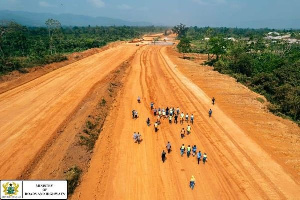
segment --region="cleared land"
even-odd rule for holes
[[[123,62],[134,55],[126,74],[123,86],[105,123],[95,147],[88,171],[83,177],[72,199],[264,199],[296,199],[300,197],[299,171],[296,167],[297,161],[293,156],[294,163],[284,163],[282,155],[272,151],[268,144],[284,145],[285,153],[292,156],[291,151],[299,149],[299,126],[279,118],[276,124],[272,115],[257,105],[257,101],[248,101],[249,106],[236,106],[238,102],[225,100],[230,92],[234,95],[252,99],[253,93],[233,81],[224,79],[224,90],[219,88],[211,82],[205,80],[204,72],[196,68],[186,68],[185,65],[193,65],[191,61],[182,61],[170,47],[151,45],[122,44],[49,73],[25,84],[0,94],[0,149],[2,158],[0,162],[0,179],[13,179],[21,176],[24,171],[34,161],[41,150],[57,133],[62,124],[67,122],[74,112],[78,110],[78,106],[87,96],[90,90]],[[179,131],[182,127],[186,128],[187,123],[170,125],[167,120],[163,120],[158,132],[154,133],[153,126],[146,126],[146,120],[149,116],[153,125],[155,119],[150,109],[150,101],[155,102],[155,107],[179,106],[182,112],[194,114],[195,118],[191,134],[181,140]],[[198,165],[194,157],[180,157],[179,149],[183,142],[185,146],[196,144],[201,151],[208,153],[208,163]],[[271,131],[277,131],[281,134],[292,132],[295,138],[290,139],[294,146],[289,147],[287,140],[280,143],[276,137],[265,137]],[[256,109],[263,113],[265,122],[274,123],[270,126],[257,123],[257,119],[242,114],[246,111],[253,114]],[[168,141],[171,141],[173,151],[167,155],[166,163],[162,163],[160,156]],[[133,142],[132,135],[135,130],[141,132],[143,141],[139,145]],[[38,171],[32,172],[32,178],[38,178],[46,167],[39,163]],[[188,186],[191,175],[196,177],[196,187],[192,191]],[[58,146],[48,149],[63,157],[64,152]],[[139,112],[139,118],[135,120],[131,119],[131,112],[134,108]],[[217,104],[212,107],[210,99],[212,95],[216,96]],[[262,126],[263,137],[259,138],[257,126]],[[208,118],[208,108],[213,108],[213,118]],[[142,97],[141,105],[136,102],[137,95]],[[52,178],[50,174],[42,178]],[[211,74],[212,79],[219,76]],[[211,89],[210,85],[214,86],[215,90]]]

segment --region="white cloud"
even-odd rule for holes
[[[192,0],[192,1],[201,5],[218,5],[226,3],[226,0]]]
[[[87,0],[97,7],[100,8],[105,6],[105,2],[101,0]]]
[[[39,5],[42,7],[54,7],[56,6],[52,5],[45,1],[39,1]]]
[[[132,7],[126,4],[120,4],[122,5],[118,5],[118,9],[123,10],[128,10],[132,9]]]

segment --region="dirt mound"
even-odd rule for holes
[[[67,55],[68,60],[61,62],[53,63],[42,66],[38,66],[30,68],[26,68],[27,73],[22,73],[18,71],[14,71],[6,75],[1,76],[0,79],[0,94],[4,92],[12,89],[23,84],[35,79],[48,73],[82,59],[101,52],[113,47],[115,47],[125,42],[117,41],[119,42],[114,42],[107,45],[101,48],[95,48],[91,49],[81,52],[77,52]]]

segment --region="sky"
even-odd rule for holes
[[[272,23],[276,23],[283,26],[292,21],[299,25],[300,19],[300,0],[125,0],[37,0],[0,0],[0,10],[7,10],[52,13],[57,14],[68,13],[92,16],[100,16],[121,19],[131,21],[143,21],[152,23],[155,25],[168,25],[172,26],[181,23],[191,26],[212,26],[210,27],[225,26],[232,27],[255,26],[258,24],[264,24],[263,26],[271,27]]]

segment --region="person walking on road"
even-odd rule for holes
[[[212,101],[213,106],[215,103],[215,98],[213,96]]]
[[[132,110],[132,117],[134,120],[135,116],[135,110]]]
[[[201,151],[200,150],[197,154],[198,166],[200,162],[201,161],[201,157],[202,157]]]
[[[150,103],[151,111],[153,109],[154,103],[152,102]]]
[[[191,132],[191,126],[189,124],[187,127],[187,134],[188,136]]]
[[[169,119],[169,124],[172,124],[172,116],[170,114]]]
[[[193,158],[196,154],[196,152],[197,148],[195,144],[192,148],[192,152]]]
[[[190,182],[190,187],[193,191],[195,184],[195,177],[192,175]]]
[[[177,115],[181,114],[180,113],[180,110],[178,106],[176,110],[177,111]]]
[[[190,121],[192,125],[194,120],[194,115],[192,114],[190,118]]]
[[[151,123],[150,122],[150,118],[148,117],[146,121],[146,122],[149,127]]]
[[[187,157],[189,158],[191,152],[191,148],[190,145],[188,145],[187,150]]]
[[[137,137],[137,141],[139,145],[141,141],[141,136],[139,132],[138,132]]]
[[[212,114],[212,112],[211,108],[208,113],[209,115],[210,118]]]
[[[185,149],[185,147],[183,143],[182,146],[180,148],[181,156],[183,156]]]
[[[166,154],[164,150],[162,152],[161,158],[162,156],[162,162],[164,163],[165,162]]]
[[[162,112],[160,108],[158,110],[158,114],[161,118],[162,115]]]
[[[185,117],[186,118],[186,122],[188,122],[189,117],[188,112]]]
[[[158,130],[158,123],[156,122],[155,121],[154,126],[155,132],[159,131]]]
[[[183,139],[185,135],[185,131],[183,127],[180,133],[181,134],[181,138]]]
[[[135,132],[134,131],[133,138],[136,144],[137,140],[137,133]]]
[[[158,126],[160,123],[160,116],[158,114],[157,119]]]
[[[168,153],[172,152],[171,151],[171,144],[168,140],[168,142],[166,146]]]
[[[140,103],[140,99],[141,101],[140,96],[138,96],[137,101],[139,103]]]
[[[203,158],[203,163],[204,165],[206,161],[207,163],[207,155],[208,154],[204,153]]]
[[[177,124],[178,122],[178,115],[175,115],[174,118],[174,123]]]
[[[166,112],[163,108],[162,110],[162,113],[163,119],[166,118]]]
[[[184,115],[183,111],[180,115],[180,124],[183,124],[184,119]]]
[[[154,116],[158,115],[157,114],[157,109],[155,107],[153,110]]]

